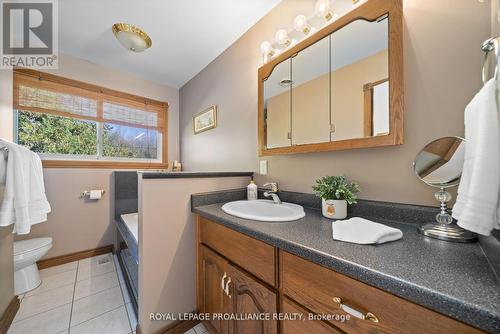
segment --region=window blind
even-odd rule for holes
[[[160,132],[166,132],[166,126],[168,103],[153,100],[96,86],[32,70],[15,69],[14,74],[14,109],[42,113],[101,122],[151,129],[155,129]]]

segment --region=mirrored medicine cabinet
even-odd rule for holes
[[[400,0],[370,0],[277,56],[259,69],[259,155],[269,155],[329,151],[403,144],[403,108],[402,9]]]

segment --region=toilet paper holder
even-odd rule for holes
[[[82,192],[81,191],[80,198],[84,198],[89,197],[90,199],[91,192],[90,190],[86,190]],[[96,191],[100,191],[102,197],[103,194],[104,196],[105,190],[100,189],[102,190],[98,190]]]

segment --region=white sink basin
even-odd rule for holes
[[[283,202],[282,204],[276,204],[270,200],[256,200],[250,201],[242,200],[240,201],[235,201],[227,203],[222,206],[223,211],[231,215],[241,218],[253,220],[273,222],[280,222],[297,220],[306,216],[302,206],[290,203]]]

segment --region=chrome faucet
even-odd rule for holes
[[[270,190],[263,193],[265,194],[262,194],[266,197],[272,197],[273,200],[275,204],[282,204],[282,202],[277,194],[278,190],[279,192],[278,184],[275,182],[270,182],[263,185],[263,187],[265,187],[270,186]]]

